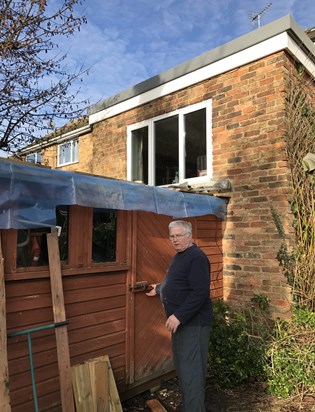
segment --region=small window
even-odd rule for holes
[[[69,207],[67,206],[58,206],[56,212],[57,228],[59,232],[58,235],[59,250],[60,254],[60,259],[62,263],[66,263],[68,260],[68,239],[69,233],[68,235]]]
[[[58,145],[58,166],[61,166],[78,162],[78,141],[79,140],[75,139]]]
[[[26,155],[26,161],[28,162],[37,164],[41,164],[42,159],[42,155],[40,151],[38,152],[37,152]]]
[[[49,228],[46,229],[41,228],[37,229],[18,230],[17,237],[17,260],[16,264],[17,268],[24,267],[31,267],[46,266],[48,263],[48,253],[47,248],[46,233],[49,233]]]
[[[48,266],[48,255],[46,234],[51,232],[51,228],[39,228],[37,229],[22,229],[17,231],[17,259],[16,264],[17,268],[24,267],[29,267]],[[60,254],[60,260],[64,263],[68,260],[68,207],[64,206],[59,206],[56,211],[57,225],[59,232],[58,238]]]
[[[109,262],[114,262],[116,259],[116,238],[117,216],[115,211],[93,209],[93,222],[92,245],[92,259],[94,263]]]
[[[128,127],[127,146],[127,176],[128,180],[159,186],[174,184],[192,180],[202,180],[212,178],[212,145],[211,122],[211,101],[207,101],[155,118]]]

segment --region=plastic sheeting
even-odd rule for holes
[[[24,229],[49,226],[56,226],[56,207],[62,205],[79,205],[89,207],[105,209],[146,211],[170,216],[177,218],[193,217],[212,214],[224,220],[226,212],[226,200],[216,197],[205,195],[186,193],[163,188],[150,186],[124,181],[65,171],[54,170],[7,161],[0,161],[0,229]]]

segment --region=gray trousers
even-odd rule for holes
[[[183,407],[182,412],[205,412],[205,384],[207,372],[207,365],[209,344],[210,332],[211,326],[180,326],[176,332],[172,334],[172,346],[174,367],[177,375],[182,396]]]

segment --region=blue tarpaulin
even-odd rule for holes
[[[3,159],[0,163],[0,229],[24,229],[56,225],[56,207],[63,205],[79,205],[88,207],[106,209],[147,211],[170,216],[177,218],[194,217],[205,215],[214,215],[224,220],[226,212],[226,200],[213,196],[181,192],[164,188],[151,186],[74,172],[63,171],[40,167],[9,161]]]

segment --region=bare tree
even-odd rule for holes
[[[69,73],[66,64],[67,54],[63,54],[58,51],[58,43],[65,37],[73,35],[86,21],[85,16],[75,16],[74,8],[77,4],[81,5],[83,0],[63,0],[59,3],[45,0],[0,0],[0,149],[11,153],[35,140],[40,134],[51,132],[54,120],[61,119],[69,121],[81,115],[88,102],[77,98],[79,91],[69,92],[75,80],[80,80],[87,71],[81,67],[76,69],[74,73]]]

